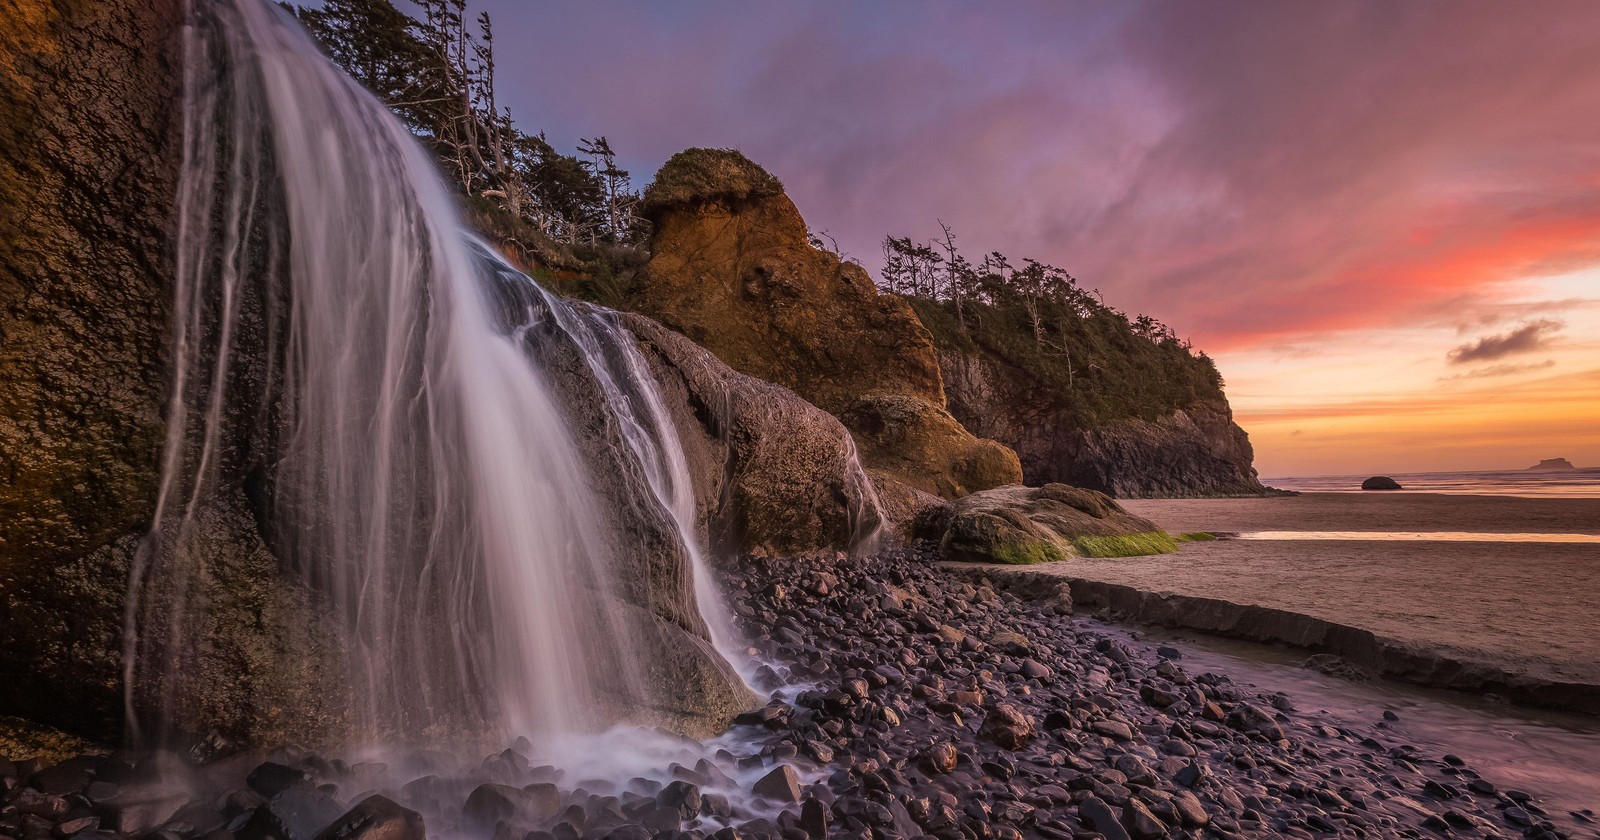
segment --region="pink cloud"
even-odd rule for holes
[[[997,250],[1059,263],[1125,309],[1151,312],[1211,350],[1255,346],[1314,331],[1481,317],[1464,308],[1494,304],[1499,283],[1523,274],[1600,262],[1600,49],[1600,4],[1556,1],[1511,9],[1499,2],[1288,4],[882,4],[600,3],[531,12],[518,0],[495,0],[502,43],[523,45],[504,61],[505,86],[526,126],[549,129],[558,144],[605,132],[642,172],[685,145],[737,146],[779,174],[813,226],[830,230],[850,253],[873,267],[882,234],[931,235],[942,217],[972,251]]]

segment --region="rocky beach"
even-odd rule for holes
[[[332,0],[303,6],[266,0],[51,0],[0,5],[0,191],[0,310],[0,840],[1156,840],[1160,838],[1600,837],[1600,652],[1590,595],[1600,586],[1600,499],[1584,490],[1592,472],[1549,458],[1517,484],[1545,483],[1549,499],[1434,494],[1476,485],[1398,472],[1381,493],[1288,493],[1263,483],[1217,362],[1175,329],[1047,262],[956,245],[887,234],[870,269],[807,220],[777,175],[736,149],[693,147],[662,156],[648,186],[637,187],[608,138],[587,136],[570,155],[512,117],[495,91],[494,29],[462,0]],[[1538,320],[1522,338],[1486,338],[1448,353],[1452,363],[1536,346],[1564,327]]]
[[[1427,494],[1304,493],[1296,496],[1257,499],[1131,500],[1123,505],[1176,533],[1217,533],[1223,538],[1185,542],[1177,555],[1106,559],[1075,558],[1040,569],[1071,581],[1079,604],[1139,622],[1200,631],[1250,641],[1287,644],[1307,652],[1334,655],[1361,672],[1591,714],[1600,709],[1600,645],[1594,636],[1590,591],[1600,583],[1600,498],[1521,497]]]
[[[752,559],[722,574],[773,701],[738,718],[729,733],[706,743],[645,733],[587,746],[630,744],[632,776],[585,777],[581,761],[569,770],[543,763],[527,741],[475,762],[439,753],[359,758],[290,750],[193,769],[171,755],[122,752],[0,765],[5,792],[0,832],[24,840],[71,836],[290,840],[488,836],[511,838],[890,838],[1425,837],[1590,837],[1600,835],[1594,812],[1564,796],[1560,807],[1495,775],[1493,755],[1410,741],[1406,704],[1372,705],[1359,723],[1327,712],[1302,678],[1286,689],[1233,677],[1190,645],[1145,641],[1123,630],[1072,616],[1069,593],[1033,587],[1025,596],[943,569],[930,552],[906,550],[869,558]],[[647,765],[656,739],[659,764]]]

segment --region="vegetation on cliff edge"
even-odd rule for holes
[[[880,284],[886,291],[906,297],[942,351],[953,351],[998,363],[1026,383],[1029,403],[1042,409],[1068,412],[1081,427],[1094,427],[1125,419],[1155,420],[1179,411],[1224,400],[1221,377],[1212,359],[1179,338],[1168,326],[1144,314],[1133,317],[1104,303],[1097,291],[1084,290],[1075,278],[1059,268],[1030,259],[1017,264],[997,251],[974,263],[959,251],[948,226],[940,239],[927,243],[887,236]]]

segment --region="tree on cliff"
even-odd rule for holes
[[[387,0],[327,0],[320,8],[289,7],[335,62],[386,103],[433,152],[445,176],[477,208],[491,208],[557,242],[592,245],[637,242],[644,224],[635,211],[639,197],[606,137],[583,141],[579,151],[589,159],[558,152],[542,134],[532,135],[517,129],[509,109],[500,105],[496,95],[495,43],[491,18],[485,13],[468,24],[465,0],[417,0],[418,17],[407,15]]]
[[[941,223],[941,235],[925,244],[906,237],[886,236],[880,284],[886,291],[906,297],[942,348],[995,357],[1022,371],[1039,386],[1038,399],[1073,411],[1088,426],[1130,417],[1151,419],[1222,398],[1222,380],[1212,360],[1178,337],[1171,328],[1146,314],[1133,318],[1098,299],[1098,292],[1086,291],[1070,273],[1038,260],[1024,259],[1019,266],[1001,252],[991,252],[974,265],[956,249],[954,232]]]

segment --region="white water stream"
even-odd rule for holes
[[[185,150],[180,190],[174,376],[158,514],[133,572],[126,663],[132,716],[132,685],[156,682],[170,703],[180,684],[170,655],[203,605],[188,596],[206,574],[205,558],[185,555],[198,511],[216,488],[242,413],[231,404],[241,354],[266,350],[268,399],[253,419],[269,432],[272,546],[324,598],[346,636],[358,741],[465,731],[553,739],[615,723],[601,709],[653,707],[652,693],[674,690],[647,680],[649,615],[617,594],[639,561],[616,538],[616,513],[602,500],[528,334],[553,328],[575,344],[643,481],[634,494],[654,504],[681,544],[688,593],[722,656],[748,670],[699,545],[694,487],[678,435],[635,339],[603,310],[572,305],[512,269],[467,231],[427,152],[386,108],[325,59],[289,15],[265,0],[222,0],[205,5],[186,30]],[[264,274],[275,280],[259,313],[250,311],[247,292]],[[171,609],[158,615],[145,596],[158,589]]]

